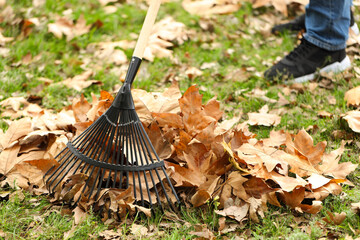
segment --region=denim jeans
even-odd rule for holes
[[[321,48],[331,51],[340,50],[345,48],[348,37],[350,21],[350,8],[353,0],[310,0],[309,4],[306,7],[306,13],[305,22],[306,30],[305,39],[315,45]]]

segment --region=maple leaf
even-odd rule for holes
[[[298,132],[298,133],[295,137],[293,142],[291,138],[287,138],[286,144],[288,152],[293,153],[291,154],[297,155],[306,159],[312,166],[316,166],[318,164],[322,161],[321,158],[325,151],[326,146],[326,142],[325,141],[319,142],[314,148],[313,144],[313,140],[311,136],[303,129]]]
[[[350,162],[339,163],[340,158],[344,151],[345,141],[342,141],[340,148],[337,149],[332,151],[328,154],[324,154],[322,164],[317,167],[323,174],[332,176],[333,177],[337,179],[345,179],[348,174],[349,174],[356,169],[358,165],[357,164],[353,164]]]

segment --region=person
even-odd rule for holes
[[[297,32],[301,31],[305,32],[306,31],[305,24],[305,14],[303,14],[286,23],[277,25],[272,28],[271,31],[273,34],[277,34],[282,33],[286,31],[293,31]],[[353,12],[350,8],[350,27],[356,36],[360,34],[360,31],[356,22],[355,21]]]
[[[264,72],[264,77],[270,81],[282,80],[289,81],[293,81],[299,83],[306,82],[315,78],[317,71],[324,72],[339,72],[343,71],[351,66],[351,62],[345,51],[346,43],[349,33],[349,29],[351,18],[351,0],[310,0],[305,12],[304,20],[306,31],[299,45],[291,52],[276,64]]]

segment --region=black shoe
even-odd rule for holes
[[[309,81],[315,78],[315,74],[318,70],[321,72],[341,72],[351,66],[350,59],[346,55],[345,49],[334,51],[328,51],[316,46],[304,39],[302,39],[301,44],[279,62],[266,71],[265,70],[264,77],[268,80],[272,81],[279,80],[286,80],[284,81],[292,80],[298,83]]]
[[[287,31],[298,31],[305,30],[305,14],[302,14],[291,21],[287,23],[281,24],[274,26],[271,30],[272,33],[275,34],[281,33]]]
[[[306,31],[305,24],[305,14],[303,14],[297,17],[293,20],[287,23],[277,25],[272,28],[271,31],[274,34],[278,34],[287,31],[296,31],[294,32],[302,31]],[[350,27],[355,33],[357,35],[359,34],[359,30],[357,25],[354,19],[353,12],[351,9],[350,14]]]

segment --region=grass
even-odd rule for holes
[[[22,38],[20,25],[4,21],[0,23],[0,27],[4,36],[17,38],[4,46],[10,49],[9,56],[0,58],[0,100],[13,96],[23,96],[36,95],[42,97],[43,107],[59,110],[70,103],[72,98],[83,94],[90,100],[90,93],[99,94],[101,89],[111,91],[118,82],[118,75],[111,71],[115,66],[101,63],[92,78],[104,82],[103,86],[93,86],[80,92],[58,85],[44,85],[40,78],[47,78],[57,82],[82,73],[81,61],[92,56],[85,51],[88,44],[103,41],[116,41],[131,38],[131,33],[139,33],[146,11],[135,4],[122,4],[114,14],[107,14],[96,0],[79,1],[71,0],[60,0],[55,4],[48,0],[44,6],[27,11],[32,5],[31,1],[8,0],[14,11],[14,19],[32,17],[43,19],[41,25],[33,27],[29,36]],[[134,83],[135,88],[140,88],[150,91],[160,91],[169,84],[165,79],[171,73],[179,80],[181,91],[185,91],[191,84],[198,84],[205,102],[215,96],[220,100],[225,113],[230,117],[243,113],[242,120],[246,120],[246,113],[258,111],[266,102],[247,94],[257,87],[268,92],[265,96],[276,99],[283,89],[283,85],[271,85],[260,76],[277,58],[292,50],[297,41],[289,32],[273,38],[249,29],[249,19],[267,11],[277,14],[273,9],[263,8],[256,10],[252,9],[251,4],[244,4],[235,14],[212,17],[208,21],[213,27],[213,32],[201,30],[199,23],[205,19],[188,14],[181,6],[181,2],[173,1],[162,5],[158,20],[170,14],[175,20],[182,22],[190,29],[196,31],[195,37],[181,45],[174,47],[173,52],[176,63],[169,60],[156,58],[152,63],[143,62],[142,72]],[[89,216],[84,222],[72,229],[73,225],[72,215],[62,214],[62,207],[53,207],[44,196],[33,196],[23,191],[24,196],[16,196],[0,198],[0,239],[62,239],[66,233],[72,230],[71,239],[86,239],[92,236],[96,238],[102,230],[120,228],[121,232],[129,238],[133,236],[130,229],[133,224],[143,224],[155,234],[151,237],[144,236],[142,239],[194,239],[190,232],[195,230],[195,226],[203,226],[215,233],[217,239],[221,239],[225,236],[218,233],[219,216],[213,213],[217,203],[212,203],[200,208],[183,210],[182,219],[174,219],[158,212],[152,220],[139,216],[135,219],[129,219],[119,226],[103,222],[94,215]],[[260,224],[249,221],[239,225],[236,231],[224,235],[229,239],[234,239],[238,236],[246,238],[261,239],[315,239],[336,235],[343,239],[346,235],[355,236],[353,229],[360,229],[360,218],[350,210],[352,202],[360,202],[359,169],[348,177],[357,186],[353,187],[344,186],[344,195],[327,197],[324,202],[324,208],[318,215],[298,214],[289,209],[270,206]],[[278,126],[274,128],[254,126],[249,129],[260,138],[268,137],[271,130],[285,129],[291,132],[314,126],[319,130],[310,132],[315,142],[328,141],[328,152],[339,147],[341,140],[333,137],[332,132],[340,129],[352,133],[339,118],[341,113],[351,110],[344,100],[344,93],[352,86],[360,85],[359,81],[356,77],[346,80],[340,76],[333,89],[329,90],[319,88],[314,92],[307,91],[309,84],[304,84],[305,92],[286,97],[291,103]],[[68,9],[72,10],[71,18],[78,19],[82,13],[89,25],[101,20],[103,26],[99,28],[93,27],[89,33],[75,38],[68,42],[64,38],[59,39],[47,31],[47,23],[55,21],[55,15],[62,15]],[[355,143],[360,141],[359,134],[353,134],[352,140],[341,160],[359,163],[358,147]],[[202,76],[190,78],[184,74],[184,66],[200,67],[205,63],[217,63],[217,69],[204,69]],[[339,213],[343,211],[348,215],[346,219],[340,226],[326,225],[322,218],[327,216],[327,211]],[[40,60],[27,65],[17,63],[29,53],[34,57],[41,54]],[[333,113],[334,118],[319,118],[317,113],[322,110]],[[0,126],[3,131],[7,129],[6,119],[0,119]],[[328,96],[335,96],[336,105],[328,104]],[[240,69],[245,70],[229,78],[231,72]],[[353,60],[353,66],[360,66],[360,60]],[[125,51],[129,59],[132,53],[132,49]],[[214,49],[210,49],[213,42],[219,43]],[[277,107],[273,104],[269,104],[270,110]],[[355,16],[360,13],[357,9]]]

